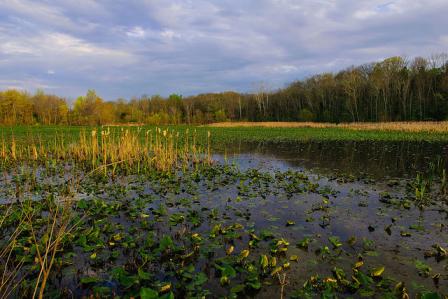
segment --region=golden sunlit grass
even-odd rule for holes
[[[35,261],[39,271],[37,279],[35,282],[33,294],[31,298],[44,298],[45,289],[51,272],[53,267],[56,262],[56,255],[61,249],[61,244],[63,240],[77,225],[80,220],[76,223],[70,225],[72,218],[72,199],[68,198],[51,204],[44,224],[37,221],[40,211],[33,208],[31,201],[19,202],[20,206],[20,214],[17,215],[18,223],[15,230],[12,232],[6,241],[6,245],[0,252],[0,260],[5,261],[0,267],[0,298],[10,298],[10,296],[23,280],[30,272],[22,272],[22,268],[26,258],[24,255],[18,262],[14,263],[12,256],[21,250],[28,252],[33,249],[35,253]],[[0,217],[0,229],[11,212],[12,205],[9,205],[5,212],[4,216]],[[18,240],[23,238],[27,239],[31,247],[27,246],[23,247]]]
[[[112,123],[101,126],[104,128],[111,127],[141,127],[145,125],[144,123]]]
[[[112,130],[108,127],[104,127],[100,130],[95,129],[88,131],[82,129],[76,142],[68,142],[64,135],[57,135],[53,142],[45,145],[36,137],[32,137],[25,143],[18,144],[13,137],[8,141],[4,138],[0,143],[0,162],[5,163],[12,163],[16,161],[32,161],[43,162],[53,159],[60,161],[82,163],[97,171],[112,169],[112,175],[118,166],[126,168],[137,167],[137,170],[150,168],[162,171],[169,171],[178,166],[186,167],[191,163],[211,163],[210,140],[210,132],[207,136],[207,143],[204,147],[198,146],[196,131],[191,132],[188,130],[181,136],[179,132],[172,129],[165,129],[155,128],[147,130],[141,127],[134,129],[122,128]]]
[[[0,267],[0,299],[8,298],[10,295],[17,287],[21,281],[21,278],[17,282],[16,279],[22,267],[24,262],[24,258],[21,259],[20,262],[14,265],[11,260],[11,256],[17,244],[17,239],[21,234],[23,230],[23,224],[25,221],[25,217],[19,217],[20,221],[13,232],[10,235],[6,241],[6,245],[0,252],[0,259],[4,261]],[[12,206],[9,206],[5,211],[4,215],[0,216],[0,228],[2,228],[3,223],[10,215],[11,209],[12,211]],[[24,212],[22,210],[22,216],[23,216]]]
[[[60,248],[62,240],[75,226],[68,227],[71,219],[71,201],[64,201],[65,204],[60,206],[56,205],[50,211],[49,217],[47,219],[48,221],[45,226],[45,232],[42,238],[37,238],[37,233],[33,226],[34,221],[34,216],[32,212],[27,213],[26,218],[31,231],[32,241],[36,250],[36,256],[40,269],[33,293],[33,298],[43,299],[45,288],[50,274],[55,261],[56,254]]]
[[[448,132],[448,121],[442,121],[440,122],[393,122],[367,123],[343,123],[339,124],[312,122],[226,122],[209,124],[212,127],[220,127],[224,128],[229,127],[256,127],[279,128],[342,128],[354,130],[367,130],[390,131],[419,132],[434,132],[441,133]]]

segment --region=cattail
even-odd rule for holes
[[[12,140],[11,149],[11,156],[14,161],[17,157],[16,156],[16,144],[15,139]]]
[[[36,160],[38,159],[38,154],[37,149],[35,145],[33,145],[32,149],[33,155],[33,159]]]

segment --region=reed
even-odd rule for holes
[[[41,209],[36,207],[39,203],[28,200],[24,202],[20,202],[15,205],[10,204],[6,210],[5,214],[0,220],[0,230],[5,221],[17,221],[16,228],[5,241],[5,245],[0,252],[1,269],[0,288],[0,299],[9,298],[20,285],[23,280],[30,276],[37,275],[32,293],[27,293],[30,298],[44,298],[45,289],[48,281],[58,253],[62,248],[63,239],[70,234],[70,232],[78,226],[79,222],[73,223],[72,211],[73,199],[55,201],[47,198],[44,205],[49,209],[45,213],[49,214],[42,219]],[[27,259],[25,255],[21,257],[16,253],[24,251],[34,255],[33,259],[36,266],[31,268],[23,269]],[[28,245],[24,246],[23,241],[24,239]],[[12,213],[18,213],[16,218]],[[30,290],[24,289],[22,291],[28,292]],[[36,273],[33,269],[37,269]]]
[[[18,237],[22,234],[24,227],[25,218],[23,217],[24,213],[22,210],[22,214],[19,218],[20,220],[14,231],[13,231],[5,242],[6,246],[4,246],[0,252],[0,270],[1,274],[0,283],[0,299],[8,298],[21,282],[23,278],[18,278],[21,270],[24,263],[24,257],[18,262],[14,263],[12,257],[14,250],[17,245],[17,241]],[[12,212],[12,205],[8,205],[6,209],[0,219],[0,229],[2,229],[4,223],[8,219]]]
[[[158,128],[144,132],[140,126],[136,129],[124,128],[112,130],[107,126],[101,129],[93,129],[89,132],[85,130],[80,131],[77,141],[68,142],[63,134],[57,135],[52,143],[44,145],[40,138],[29,137],[29,142],[22,144],[17,144],[14,138],[2,138],[0,154],[1,166],[18,165],[23,162],[41,164],[51,160],[59,162],[74,162],[89,169],[100,169],[106,175],[108,170],[112,170],[113,176],[117,170],[135,171],[139,173],[144,170],[154,170],[166,172],[172,171],[179,167],[185,168],[193,164],[211,164],[211,134],[208,132],[204,148],[198,145],[198,138],[195,130],[191,135],[188,129],[182,138],[180,132],[168,128],[164,129]],[[8,147],[7,140],[11,140]]]
[[[56,254],[59,250],[62,239],[68,232],[70,230],[68,226],[70,222],[70,206],[68,200],[62,207],[56,206],[51,209],[47,224],[45,228],[44,239],[39,239],[36,237],[37,233],[33,227],[33,218],[31,213],[27,213],[27,221],[30,226],[32,239],[36,249],[36,258],[40,267],[40,269],[35,286],[32,298],[36,298],[43,299],[45,288],[53,266],[55,261]]]

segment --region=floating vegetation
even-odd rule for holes
[[[50,142],[31,139],[26,145],[4,138],[0,165],[3,175],[0,184],[0,298],[118,298],[229,298],[262,297],[293,298],[332,297],[443,298],[448,292],[446,201],[442,200],[443,170],[433,169],[442,175],[433,176],[422,200],[418,199],[413,189],[428,180],[427,176],[401,183],[374,184],[357,180],[334,180],[294,169],[268,170],[249,168],[243,169],[233,164],[213,162],[211,146],[212,134],[200,137],[192,130],[178,132],[171,129],[105,129],[99,130],[84,130],[75,138],[67,139],[62,135]]]

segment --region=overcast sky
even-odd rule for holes
[[[348,66],[379,60],[393,55],[428,56],[433,53],[448,52],[448,0],[398,0],[394,1],[358,0],[252,0],[179,1],[163,0],[0,0],[0,89],[19,88],[33,92],[39,88],[51,93],[74,98],[92,88],[108,100],[133,96],[178,93],[185,95],[230,90],[252,92],[261,81],[273,88],[283,87],[287,83],[319,72],[339,70]]]

